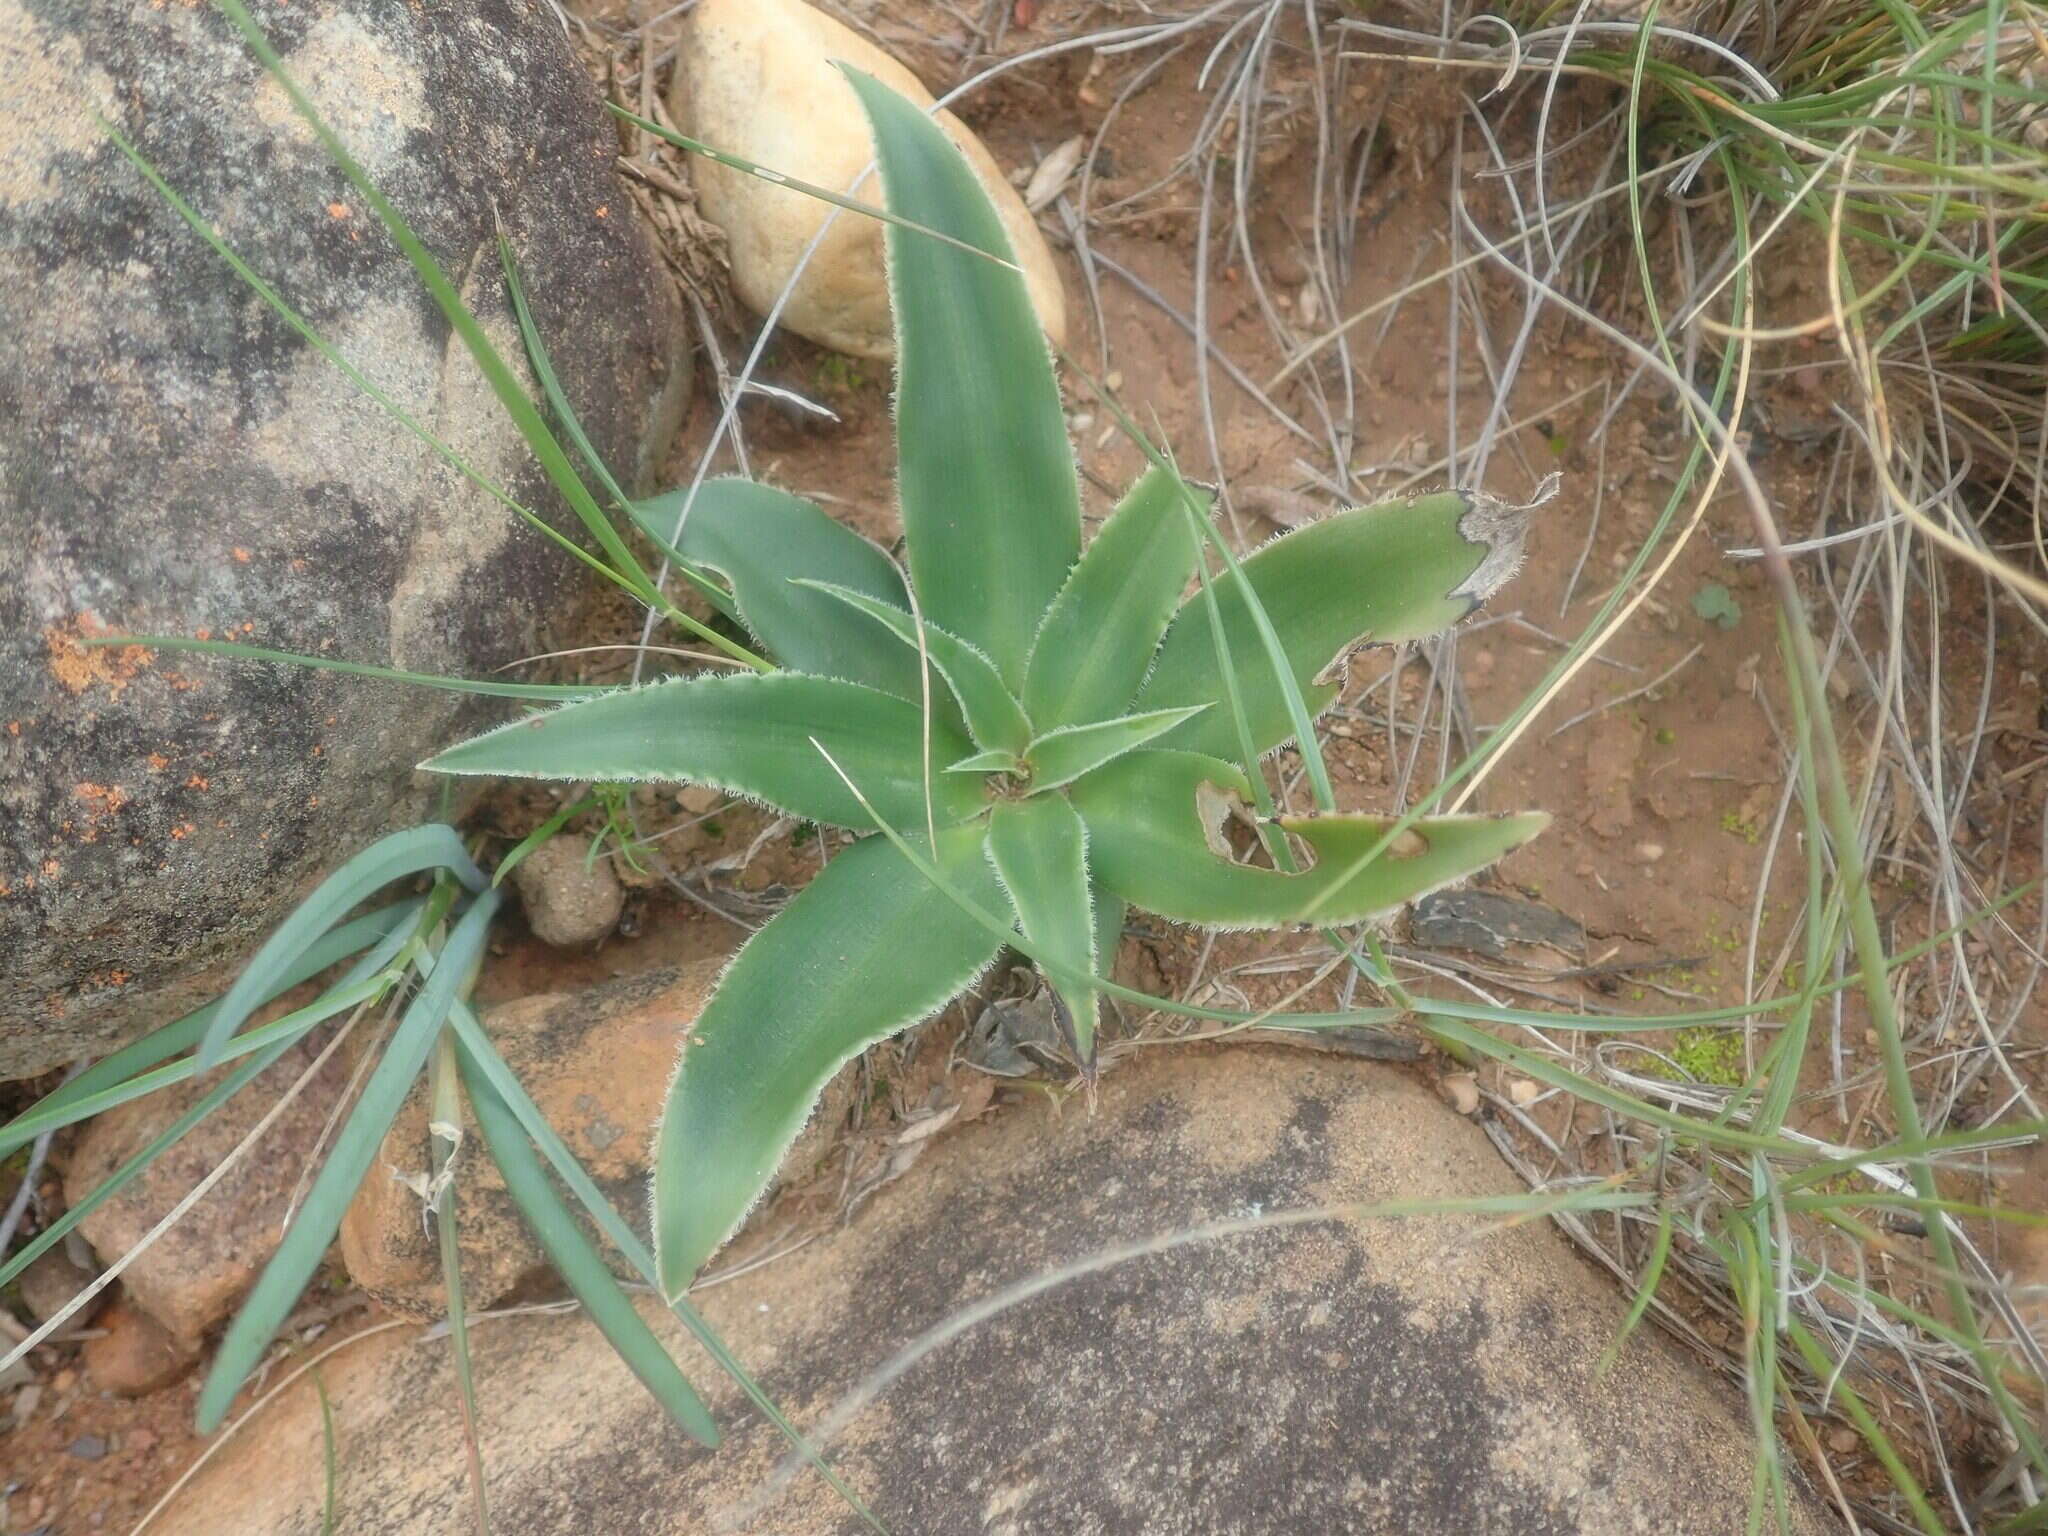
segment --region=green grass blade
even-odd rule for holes
[[[466,1296],[461,1267],[458,1218],[450,1165],[459,1144],[463,1116],[452,1032],[444,1022],[438,1031],[428,1069],[429,1181],[437,1196],[430,1207],[442,1269],[446,1325],[454,1364],[461,1422],[477,1536],[488,1536],[489,1522],[486,1480],[482,1460],[474,1373],[469,1341]],[[448,1138],[432,1129],[436,1125],[458,1127]]]
[[[678,559],[723,575],[732,588],[727,606],[779,665],[798,671],[843,678],[912,699],[919,695],[918,669],[866,623],[831,600],[793,585],[798,577],[837,583],[907,611],[909,605],[900,573],[882,550],[807,500],[750,480],[723,476],[705,481],[690,500],[688,491],[673,491],[628,508],[636,524]],[[680,515],[683,524],[677,545],[666,545]]]
[[[1412,824],[1413,842],[1405,837],[1379,857],[1355,868],[1356,855],[1384,836],[1394,819],[1359,814],[1280,818],[1279,825],[1314,852],[1316,867],[1300,873],[1237,864],[1213,850],[1199,799],[1205,786],[1245,798],[1249,784],[1232,764],[1190,753],[1149,749],[1130,754],[1079,781],[1069,793],[1089,828],[1091,865],[1099,882],[1135,906],[1186,922],[1225,928],[1283,926],[1315,914],[1326,922],[1345,922],[1382,912],[1490,864],[1535,836],[1549,819],[1541,814],[1426,818]]]
[[[97,119],[113,143],[187,225],[210,246],[247,286],[346,378],[432,452],[551,541],[610,581],[631,589],[633,584],[521,503],[421,425],[416,418],[352,364],[250,267],[112,124]]]
[[[198,1009],[105,1057],[33,1106],[35,1111],[51,1110],[118,1084],[196,1046],[219,1009],[218,1001]],[[416,900],[386,906],[331,930],[301,952],[273,981],[273,989],[260,999],[259,1006],[353,954],[408,926],[423,905]]]
[[[474,973],[502,896],[497,890],[482,890],[452,930],[438,962],[411,1003],[371,1073],[288,1232],[229,1327],[200,1395],[196,1418],[200,1432],[209,1433],[220,1424],[241,1385],[257,1364],[320,1264],[361,1181],[427,1058],[458,994]]]
[[[1035,641],[1023,688],[1024,711],[1044,729],[1110,718],[1129,709],[1194,569],[1196,556],[1182,524],[1182,495],[1189,490],[1171,468],[1151,467],[1130,489],[1088,546],[1047,613]]]
[[[896,333],[898,485],[910,572],[926,617],[987,652],[1011,688],[1019,687],[1039,624],[1081,552],[1078,483],[1049,352],[1021,274],[892,223],[885,235]],[[984,189],[944,131],[913,104],[857,70],[842,66],[872,125],[888,208],[894,213],[1013,262],[1014,252]]]
[[[651,581],[590,494],[519,379],[493,345],[445,272],[398,211],[381,193],[314,107],[240,0],[215,0],[306,122],[343,175],[354,185],[409,262],[476,364],[506,414],[520,432],[552,484],[629,585],[644,596],[653,597]]]
[[[613,685],[586,684],[564,685],[526,684],[467,679],[408,671],[233,642],[147,634],[97,637],[83,642],[90,646],[138,645],[166,650],[204,653],[252,661],[285,663],[312,669],[471,694],[525,700],[559,701],[614,691]]]
[[[959,705],[969,733],[977,745],[989,751],[1022,752],[1033,736],[1030,722],[991,661],[981,650],[928,622],[921,626],[904,610],[856,591],[826,583],[802,581],[795,584],[816,588],[879,624],[915,656],[921,646]]]
[[[703,1445],[715,1447],[721,1437],[707,1407],[616,1282],[596,1249],[556,1193],[519,1122],[494,1089],[472,1052],[464,1047],[460,1056],[464,1085],[485,1144],[529,1230],[593,1322],[632,1371],[684,1432]]]
[[[660,1121],[653,1184],[655,1243],[663,1294],[677,1297],[756,1201],[832,1075],[852,1055],[937,1010],[971,982],[990,961],[999,944],[883,839],[865,839],[839,855],[737,954],[688,1039]],[[1003,901],[986,859],[982,827],[941,830],[934,858],[950,879],[992,904]]]
[[[1062,727],[1032,741],[1025,754],[1035,789],[1044,790],[1068,784],[1167,734],[1205,710],[1206,705],[1156,710],[1087,724]]]
[[[1386,643],[1438,633],[1469,613],[1514,570],[1525,520],[1491,499],[1446,492],[1349,511],[1279,538],[1242,562],[1242,574],[1263,608],[1311,716],[1327,705],[1338,690],[1323,678],[1333,664],[1361,641]],[[1262,754],[1296,733],[1296,724],[1271,675],[1262,629],[1237,580],[1217,580],[1213,591],[1255,747]],[[1225,691],[1202,594],[1182,606],[1161,644],[1158,661],[1136,701],[1147,709],[1221,700]],[[1234,759],[1240,750],[1230,719],[1220,710],[1166,737],[1164,745]]]
[[[992,809],[988,834],[988,854],[1026,937],[1061,960],[1070,973],[1086,976],[1097,970],[1096,934],[1087,856],[1087,833],[1081,819],[1064,796],[1038,795],[1019,801],[1000,802]],[[1054,984],[1071,1017],[1072,1041],[1079,1062],[1093,1067],[1099,995],[1088,985],[1056,980]]]
[[[434,824],[406,829],[379,840],[337,869],[284,921],[249,962],[219,1006],[199,1044],[197,1067],[204,1072],[220,1061],[225,1044],[267,996],[275,995],[277,978],[326,931],[373,892],[394,881],[432,869],[446,869],[473,892],[484,890],[486,882],[452,827]]]
[[[838,679],[780,672],[689,678],[591,699],[499,728],[439,754],[421,766],[434,772],[577,781],[700,783],[763,801],[801,819],[859,828],[871,825],[866,813],[809,743],[815,737],[852,764],[889,814],[924,823],[926,722],[918,704]],[[934,814],[941,823],[960,821],[980,808],[980,786],[959,776],[931,775]],[[970,744],[941,718],[930,721],[931,761],[947,763],[967,754]]]

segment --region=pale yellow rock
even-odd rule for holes
[[[833,62],[851,63],[926,108],[935,99],[906,67],[842,24],[795,0],[702,0],[692,14],[680,49],[670,110],[687,132],[713,146],[812,184],[843,192],[873,157],[873,143],[857,97]],[[846,211],[834,222],[782,312],[781,324],[814,341],[853,356],[884,361],[894,356],[880,222]],[[698,157],[692,164],[703,213],[729,235],[734,291],[755,311],[766,315],[831,208],[820,200]],[[1046,333],[1056,344],[1065,340],[1065,299],[1053,257],[1018,194],[985,146],[948,111],[936,118],[968,158],[997,208]],[[882,197],[878,176],[870,175],[853,195],[877,205]]]

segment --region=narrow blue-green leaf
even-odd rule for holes
[[[722,574],[730,584],[738,619],[779,664],[792,670],[858,682],[909,699],[919,696],[917,665],[869,623],[823,595],[795,585],[797,577],[835,583],[908,611],[901,575],[883,551],[806,500],[748,479],[722,477],[706,480],[697,490],[674,550],[679,557]],[[659,542],[672,536],[688,492],[678,490],[632,506],[633,520]]]
[[[887,814],[921,825],[925,820],[926,723],[918,704],[862,686],[834,679],[782,672],[692,678],[665,682],[578,703],[499,728],[439,754],[422,765],[428,771],[571,781],[700,783],[763,802],[801,819],[861,829],[872,825],[865,811],[811,744],[814,737],[842,762]],[[964,820],[983,803],[979,785],[935,770],[967,753],[970,744],[940,717],[929,728],[933,817],[942,824]]]
[[[0,1157],[4,1157],[44,1132],[76,1123],[196,1075],[196,1056],[187,1056],[107,1085],[87,1095],[67,1098],[60,1103],[39,1105],[0,1128]],[[377,997],[391,985],[390,977],[376,977],[352,987],[330,989],[313,1002],[267,1024],[241,1032],[225,1043],[223,1059],[232,1059],[267,1047],[285,1037],[295,1038],[318,1023]]]
[[[458,999],[449,1017],[466,1060],[491,1084],[525,1133],[602,1232],[650,1287],[658,1285],[654,1254],[618,1212],[543,1115],[498,1052],[469,1005]],[[793,1425],[736,1358],[720,1336],[685,1297],[667,1303],[722,1369],[744,1392],[764,1416],[871,1529],[884,1531],[854,1492]]]
[[[991,811],[987,845],[990,859],[1016,913],[1022,933],[1070,973],[1089,977],[1097,970],[1096,933],[1089,878],[1086,830],[1079,815],[1064,796],[1043,794],[1019,801],[998,802]],[[1093,987],[1053,977],[1053,985],[1069,1011],[1078,1060],[1093,1065],[1099,996]]]
[[[1043,790],[1067,784],[1174,730],[1207,707],[1201,706],[1164,709],[1094,723],[1063,727],[1033,740],[1025,754],[1033,788]]]
[[[325,880],[270,937],[249,962],[221,1002],[199,1045],[197,1067],[204,1072],[220,1061],[224,1045],[265,999],[276,994],[278,978],[325,932],[370,895],[390,882],[431,869],[446,869],[473,892],[484,890],[487,883],[453,828],[437,823],[392,833],[355,856]]]
[[[1242,572],[1265,611],[1311,714],[1326,706],[1338,690],[1325,674],[1359,642],[1387,643],[1435,634],[1465,616],[1514,572],[1527,517],[1490,497],[1446,492],[1346,512],[1284,536],[1242,561]],[[1255,747],[1262,754],[1290,738],[1295,726],[1274,678],[1260,630],[1234,577],[1216,580],[1214,594]],[[1204,598],[1199,594],[1181,607],[1161,644],[1156,665],[1137,697],[1147,709],[1218,701],[1225,696]],[[1218,709],[1164,738],[1163,745],[1235,760],[1240,750],[1228,712]]]
[[[1011,689],[1018,688],[1041,620],[1080,553],[1080,505],[1077,479],[1049,351],[1020,273],[893,224],[885,234],[897,343],[898,492],[911,572],[926,617],[986,651]],[[941,128],[910,102],[858,70],[841,65],[870,118],[889,210],[1011,262],[1015,259],[1003,226],[974,173]]]
[[[476,364],[506,414],[520,432],[552,484],[627,582],[646,595],[653,590],[648,578],[590,494],[518,378],[499,353],[442,268],[397,210],[373,183],[307,97],[240,0],[214,0],[285,93],[297,114],[309,125],[338,169],[353,185],[413,267],[421,281]]]
[[[663,1294],[677,1297],[754,1204],[835,1071],[851,1056],[939,1009],[981,973],[1000,945],[883,838],[870,838],[840,854],[739,952],[688,1038],[659,1125],[653,1187],[655,1242]],[[990,906],[1004,901],[984,853],[983,828],[941,829],[933,856],[949,881]]]
[[[975,743],[988,751],[1022,752],[1032,737],[1031,723],[988,657],[974,646],[928,622],[920,629],[912,614],[861,593],[832,584],[804,581],[797,585],[815,587],[872,619],[915,654],[920,643],[960,707],[967,728]]]
[[[1297,874],[1234,863],[1211,846],[1212,827],[1204,824],[1203,793],[1210,790],[1218,814],[1231,796],[1246,798],[1250,785],[1232,764],[1193,753],[1144,749],[1112,763],[1073,786],[1070,797],[1089,828],[1091,869],[1102,884],[1137,907],[1186,922],[1225,928],[1276,927],[1309,919],[1340,924],[1382,912],[1487,866],[1534,836],[1548,821],[1543,815],[1420,818],[1388,851],[1355,871],[1350,866],[1394,825],[1393,818],[1347,814],[1280,818],[1278,824],[1309,847],[1316,866]]]
[[[472,976],[502,897],[499,891],[485,888],[451,930],[440,957],[391,1036],[284,1239],[228,1329],[200,1395],[196,1417],[199,1431],[207,1434],[219,1425],[242,1383],[253,1370],[319,1266],[360,1183],[429,1054],[463,983]]]
[[[521,1126],[467,1048],[459,1056],[464,1084],[483,1140],[529,1230],[588,1315],[622,1359],[683,1431],[709,1448],[719,1444],[720,1434],[705,1404],[615,1280],[601,1256],[556,1193]]]
[[[34,1111],[52,1110],[115,1085],[195,1047],[218,1012],[217,1000],[148,1034],[109,1055],[36,1103]],[[259,1007],[311,977],[410,923],[423,904],[416,900],[386,906],[328,931],[302,952],[273,980],[273,989],[259,1000]]]
[[[1186,485],[1171,467],[1149,467],[1118,505],[1082,555],[1053,604],[1035,641],[1023,691],[1024,710],[1041,729],[1105,719],[1128,711],[1196,565],[1197,547],[1187,536],[1182,499],[1189,494],[1208,500],[1208,493]]]
[[[0,1267],[0,1286],[5,1286],[107,1200],[111,1198],[212,1113],[272,1065],[314,1024],[310,1022],[257,1052],[214,1085],[205,1095],[57,1218]],[[337,981],[332,991],[345,994],[384,968],[411,936],[408,925],[394,923],[379,944]],[[118,1079],[100,1084],[98,1091],[120,1084]],[[415,913],[422,903],[410,903],[406,905]],[[47,1108],[49,1099],[36,1108]]]

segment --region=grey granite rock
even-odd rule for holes
[[[0,0],[0,833],[0,1079],[28,1075],[102,1048],[199,1003],[312,882],[377,835],[432,811],[441,790],[412,764],[503,706],[285,667],[79,646],[96,631],[199,633],[423,671],[478,674],[533,650],[572,616],[589,587],[581,569],[396,425],[236,278],[109,143],[94,114],[121,128],[225,239],[370,378],[479,469],[567,527],[513,429],[410,268],[215,7],[146,0]],[[674,296],[613,172],[614,132],[546,0],[423,6],[364,0],[257,4],[258,19],[372,176],[411,219],[509,356],[521,351],[496,272],[494,209],[514,242],[565,387],[621,481],[642,481],[678,423],[690,376]]]
[[[1743,1412],[1724,1386],[1655,1333],[1638,1334],[1605,1376],[1594,1365],[1621,1320],[1624,1299],[1547,1228],[1483,1232],[1470,1220],[1419,1218],[1278,1227],[1144,1254],[1043,1291],[960,1332],[899,1376],[833,1444],[837,1464],[898,1536],[1137,1536],[1386,1536],[1446,1532],[1531,1536],[1719,1536],[1743,1529],[1752,1463]],[[798,1424],[813,1429],[856,1383],[933,1325],[1019,1282],[1106,1249],[1223,1218],[1319,1205],[1496,1193],[1517,1188],[1479,1131],[1399,1073],[1270,1048],[1145,1053],[1105,1076],[1096,1113],[1028,1097],[946,1137],[842,1230],[695,1298]],[[721,1382],[711,1396],[728,1441],[707,1454],[662,1420],[586,1321],[521,1317],[474,1330],[483,1448],[495,1519],[527,1536],[738,1529],[803,1536],[863,1529],[816,1477],[802,1476],[744,1527],[724,1522],[754,1497],[785,1447]],[[348,1505],[366,1525],[398,1534],[462,1529],[466,1496],[447,1341],[393,1332],[326,1364]],[[204,1470],[172,1510],[165,1536],[247,1529],[292,1536],[320,1529],[319,1402],[302,1386]],[[1827,1518],[1798,1500],[1795,1528],[1824,1532]],[[699,1352],[682,1355],[700,1383],[715,1383]]]

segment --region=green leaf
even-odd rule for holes
[[[1435,634],[1465,616],[1514,572],[1527,516],[1492,497],[1446,492],[1344,512],[1272,542],[1243,562],[1243,572],[1273,625],[1312,713],[1326,707],[1338,690],[1321,678],[1351,647],[1362,642],[1387,643]],[[1217,580],[1215,595],[1256,749],[1262,754],[1288,739],[1293,728],[1251,613],[1234,578]],[[1136,701],[1146,709],[1217,701],[1225,694],[1208,621],[1200,595],[1181,606],[1161,645],[1157,662]],[[1229,715],[1219,709],[1166,737],[1164,746],[1234,759],[1240,750]]]
[[[1196,566],[1197,546],[1190,538],[1181,499],[1193,494],[1205,508],[1214,497],[1188,486],[1172,468],[1150,467],[1123,498],[1087,548],[1046,615],[1033,648],[1022,697],[1027,715],[1045,729],[1103,719],[1128,710]]]
[[[990,751],[1022,752],[1032,737],[1031,723],[987,656],[972,645],[926,621],[921,630],[923,648],[961,708],[968,729],[976,744]],[[911,614],[867,596],[833,584],[804,581],[797,585],[816,587],[878,622],[914,654],[920,645],[920,628]]]
[[[690,506],[674,554],[721,573],[730,584],[739,619],[782,667],[857,682],[911,700],[919,696],[918,667],[871,625],[836,602],[796,585],[797,577],[835,583],[907,611],[908,601],[900,574],[885,552],[808,501],[754,481],[720,476],[703,482]],[[672,534],[688,493],[679,489],[628,508],[633,520],[659,544]]]
[[[652,1252],[620,1215],[539,1110],[492,1043],[470,1006],[458,999],[449,1016],[465,1060],[491,1084],[527,1136],[604,1235],[650,1287],[657,1284],[657,1272]],[[683,1296],[668,1304],[725,1373],[737,1383],[762,1414],[872,1529],[883,1530],[842,1478],[792,1424],[735,1357],[714,1328]]]
[[[1701,586],[1693,595],[1692,606],[1696,616],[1725,630],[1734,628],[1739,624],[1742,612],[1740,605],[1725,584],[1710,582]]]
[[[973,774],[1009,773],[1021,776],[1024,770],[1024,760],[1016,754],[1004,751],[987,751],[978,753],[948,765],[946,771],[950,773]]]
[[[1034,790],[1045,790],[1066,784],[1169,732],[1202,711],[1205,705],[1187,708],[1159,710],[1055,730],[1033,741],[1025,753]]]
[[[247,964],[209,1022],[197,1052],[197,1069],[205,1072],[220,1061],[225,1044],[265,999],[279,992],[278,980],[317,939],[372,893],[395,880],[431,869],[446,869],[472,891],[481,891],[487,883],[452,827],[434,824],[395,832],[371,845],[334,872],[284,921]]]
[[[1086,828],[1066,797],[1038,795],[1022,801],[998,802],[991,812],[987,845],[990,859],[1017,915],[1022,932],[1054,964],[1075,973],[1065,978],[1053,973],[1049,978],[1071,1015],[1074,1045],[1080,1062],[1093,1064],[1099,996],[1086,980],[1096,969],[1095,930],[1088,870]]]
[[[459,1056],[463,1080],[482,1138],[529,1230],[604,1337],[682,1430],[705,1446],[716,1447],[721,1437],[707,1407],[620,1287],[598,1251],[557,1194],[520,1125],[469,1050],[462,1049]]]
[[[984,969],[1000,945],[883,838],[870,838],[840,854],[738,953],[688,1038],[659,1126],[653,1189],[655,1241],[663,1293],[678,1297],[759,1196],[829,1080],[849,1057],[941,1008]],[[983,828],[942,829],[934,856],[949,880],[990,905],[1003,901],[984,853]]]
[[[1020,685],[1037,628],[1080,552],[1080,495],[1051,359],[1021,273],[892,224],[885,234],[897,343],[898,490],[911,574],[924,614],[942,628],[981,647],[1013,689]],[[858,70],[842,65],[871,122],[888,206],[895,213],[1014,262],[1004,228],[972,170],[941,128],[914,105]]]
[[[46,1227],[0,1267],[0,1288],[6,1285],[108,1199],[112,1197],[224,1103],[276,1062],[316,1021],[312,1020],[259,1050],[223,1078],[173,1122]],[[407,919],[424,904],[415,901],[382,911],[348,926],[358,933],[329,935],[345,941],[382,926],[382,940],[334,984],[330,992],[344,994],[384,968],[412,935]],[[132,1073],[101,1079],[91,1086],[90,1093],[119,1087]],[[45,1112],[76,1100],[51,1094],[31,1112]],[[94,1075],[90,1071],[66,1086],[75,1087]],[[157,1032],[151,1041],[178,1028],[175,1024]],[[354,951],[344,948],[333,955],[334,959]]]
[[[1317,863],[1299,875],[1235,863],[1213,850],[1202,812],[1202,787],[1242,799],[1250,785],[1234,766],[1215,758],[1165,749],[1131,753],[1073,786],[1070,797],[1089,828],[1091,869],[1104,886],[1134,905],[1181,921],[1221,928],[1273,927],[1312,920],[1340,924],[1388,910],[1492,863],[1536,835],[1549,819],[1540,814],[1499,817],[1470,816],[1422,818],[1362,870],[1351,867],[1393,827],[1395,819],[1361,814],[1279,818],[1279,825],[1308,845]],[[1226,797],[1210,802],[1220,810]]]
[[[255,1367],[323,1259],[353,1196],[433,1047],[463,984],[472,978],[502,893],[485,889],[451,930],[443,951],[384,1048],[288,1232],[224,1336],[198,1402],[197,1428],[207,1434],[219,1425],[241,1385]]]
[[[695,782],[762,801],[800,819],[858,828],[872,826],[867,813],[811,743],[816,737],[887,815],[921,825],[925,820],[925,722],[920,707],[902,698],[836,679],[783,672],[702,677],[665,682],[574,704],[507,725],[444,752],[421,765],[430,771],[576,781]],[[940,717],[930,722],[932,815],[942,824],[963,820],[980,808],[981,789],[970,780],[936,771],[969,751],[968,742]]]

